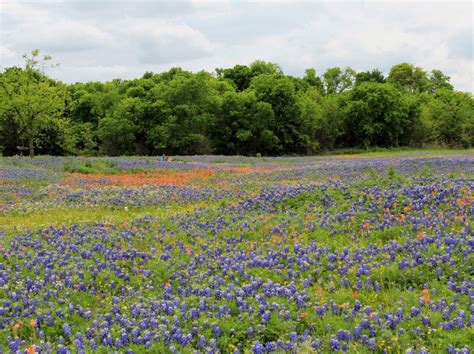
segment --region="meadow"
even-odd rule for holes
[[[85,157],[16,157],[0,159],[0,352],[23,353],[323,353],[332,352],[365,353],[469,353],[474,339],[474,239],[471,227],[474,208],[474,150],[462,151],[422,151],[322,157],[255,158],[232,156],[176,156],[173,162],[163,162],[154,157],[89,158]]]

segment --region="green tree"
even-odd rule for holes
[[[52,126],[57,126],[62,124],[61,120],[66,103],[67,96],[67,92],[62,84],[54,82],[44,75],[43,71],[46,64],[52,57],[45,55],[41,60],[39,57],[39,50],[33,50],[30,55],[24,55],[25,63],[25,68],[19,68],[16,67],[7,69],[0,74],[0,111],[1,119],[12,119],[16,127],[18,136],[27,140],[30,158],[34,156],[35,140],[41,131]]]
[[[422,108],[422,118],[431,129],[431,135],[434,141],[442,145],[446,145],[450,147],[466,147],[474,146],[474,100],[471,94],[460,92],[453,92],[449,90],[439,90],[435,95],[426,101]]]
[[[345,126],[344,125],[344,107],[347,94],[344,93],[339,95],[327,95],[321,98],[321,124],[318,128],[316,136],[322,150],[332,150],[338,142],[340,138],[344,133]]]
[[[410,93],[425,92],[430,88],[430,82],[427,75],[427,72],[421,68],[408,63],[403,63],[394,65],[391,69],[387,78],[387,82],[389,82],[401,89],[403,89]]]
[[[430,89],[431,93],[435,93],[439,90],[447,90],[452,91],[453,87],[450,82],[450,77],[445,75],[442,71],[434,69],[429,73]]]
[[[127,119],[119,116],[114,116],[112,117],[108,116],[100,120],[98,128],[98,135],[101,142],[101,148],[104,153],[113,156],[134,154],[135,150],[135,145],[136,139],[135,137],[136,127],[130,123]]]
[[[245,65],[237,65],[232,68],[224,69],[219,69],[221,68],[216,69],[216,72],[219,77],[227,79],[234,83],[238,91],[242,91],[246,89],[250,84],[252,78],[252,74],[250,68]]]
[[[247,91],[241,92],[227,92],[223,97],[219,112],[215,122],[215,127],[212,131],[212,139],[216,147],[218,153],[231,154],[238,154],[249,155],[259,153],[265,154],[271,152],[278,144],[278,139],[270,129],[274,118],[272,107],[269,103],[258,101],[254,91]]]
[[[217,80],[205,72],[194,74],[187,72],[181,72],[175,74],[171,80],[162,82],[154,88],[151,96],[153,100],[164,102],[158,113],[159,121],[150,130],[148,139],[157,151],[167,151],[171,153],[181,153],[185,154],[200,153],[210,153],[212,148],[209,138],[209,131],[214,125],[215,113],[218,107],[218,90],[227,90],[213,81]]]
[[[318,89],[318,91],[323,92],[324,88],[321,78],[316,75],[316,70],[312,68],[310,68],[305,70],[305,74],[303,78],[303,79],[309,86],[314,87]]]
[[[366,82],[355,87],[350,94],[348,104],[346,110],[346,127],[348,135],[348,140],[351,145],[367,147],[375,145],[378,146],[399,146],[400,139],[409,124],[409,116],[407,107],[401,93],[392,84],[385,84]]]
[[[340,93],[348,89],[352,88],[355,78],[355,71],[349,67],[347,67],[343,70],[338,67],[334,67],[326,70],[326,71],[323,75],[325,92],[328,94]]]
[[[244,65],[237,65],[232,68],[224,69],[216,69],[217,76],[221,78],[227,79],[234,83],[238,91],[242,91],[248,88],[253,78],[259,75],[266,74],[282,74],[282,70],[277,64],[263,61],[261,60],[256,60],[248,66]]]
[[[142,100],[136,97],[126,97],[120,102],[112,115],[106,117],[99,122],[99,127],[98,132],[103,151],[111,155],[115,155],[136,154],[139,140],[140,128],[144,120],[145,106]]]
[[[383,73],[377,69],[375,69],[371,71],[360,72],[356,74],[355,79],[355,85],[358,85],[364,82],[369,82],[384,83],[386,80]]]
[[[89,122],[83,123],[76,122],[71,124],[66,128],[65,132],[64,153],[72,155],[84,155],[89,156],[97,154],[98,143],[97,130],[97,126]]]
[[[304,120],[302,118],[301,106],[298,104],[298,100],[293,81],[289,77],[279,74],[264,74],[255,77],[252,81],[250,88],[255,91],[257,99],[270,104],[274,114],[274,119],[270,126],[270,130],[278,138],[279,144],[272,153],[276,154],[281,152],[294,153],[300,153],[305,151],[310,141],[310,137],[305,130]]]
[[[322,148],[322,135],[320,134],[324,129],[324,124],[321,104],[322,98],[321,93],[317,87],[311,87],[311,88],[298,94],[298,104],[300,108],[301,116],[301,128],[308,138],[306,144],[306,153],[310,154],[315,152]]]

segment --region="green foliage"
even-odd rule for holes
[[[400,88],[412,93],[420,92],[424,92],[428,90],[430,86],[430,82],[427,75],[426,71],[421,68],[408,63],[402,63],[392,67],[388,76],[387,81],[395,85]]]
[[[439,70],[435,70],[437,69],[431,71],[429,75],[430,85],[430,90],[433,94],[439,90],[443,89],[452,91],[453,90],[453,86],[449,83],[450,78],[451,77],[447,76]]]
[[[90,156],[96,154],[98,144],[94,124],[87,122],[83,123],[77,123],[69,126],[65,131],[65,135],[66,137],[63,148],[65,153],[72,155],[83,155]]]
[[[121,172],[116,166],[116,165],[113,161],[103,160],[73,160],[66,163],[63,168],[65,172],[73,173],[90,174],[113,174]]]
[[[302,114],[301,107],[298,103],[298,97],[292,80],[286,76],[279,74],[264,74],[253,78],[250,88],[254,90],[258,100],[265,102],[271,105],[273,112],[274,119],[268,123],[269,129],[278,138],[279,144],[270,152],[276,154],[284,152],[289,153],[303,153],[311,140],[307,130],[308,127],[303,119]]]
[[[104,153],[114,156],[133,153],[135,149],[135,135],[136,127],[129,121],[125,118],[121,117],[106,117],[100,121],[98,128],[98,136],[101,141],[101,147]]]
[[[340,93],[352,87],[354,83],[355,77],[355,71],[349,67],[348,67],[343,70],[338,67],[334,67],[329,69],[323,74],[324,81],[324,85],[326,93],[329,94]]]
[[[369,147],[374,145],[379,146],[398,146],[401,138],[408,128],[410,124],[409,108],[407,103],[403,98],[402,93],[396,89],[393,85],[386,83],[385,84],[368,82],[364,82],[353,89],[349,97],[349,102],[346,109],[346,126],[348,129],[346,138],[349,145]]]
[[[305,76],[303,77],[303,81],[310,86],[316,88],[322,93],[324,90],[323,82],[321,78],[317,76],[316,75],[316,70],[312,68],[305,70]]]
[[[33,50],[30,56],[25,55],[25,69],[15,67],[6,69],[3,73],[0,73],[0,118],[2,122],[8,125],[15,130],[15,132],[20,140],[24,139],[28,142],[29,154],[33,158],[35,141],[40,133],[46,129],[60,130],[67,99],[67,92],[63,84],[54,82],[44,75],[42,71],[46,61],[52,59],[48,56],[44,56],[42,60],[38,59],[39,50]]]
[[[448,76],[438,70],[427,71],[408,63],[394,65],[386,79],[383,73],[376,69],[357,73],[351,68],[330,67],[323,75],[317,76],[315,69],[308,68],[302,78],[285,75],[277,64],[257,60],[249,65],[237,65],[231,68],[216,69],[216,76],[206,72],[193,73],[177,68],[158,74],[147,72],[139,79],[81,83],[66,85],[50,79],[42,72],[50,57],[39,58],[39,51],[33,51],[30,56],[25,56],[25,68],[8,68],[0,73],[0,151],[5,155],[18,154],[17,146],[28,146],[31,154],[76,155],[118,155],[195,154],[231,154],[254,155],[309,154],[347,148],[400,147],[472,147],[474,143],[474,112],[472,95],[454,91]]]
[[[224,95],[221,104],[220,111],[216,118],[215,125],[212,134],[212,138],[216,145],[217,152],[226,154],[234,152],[238,154],[251,154],[256,151],[269,152],[278,144],[278,139],[272,132],[267,130],[266,127],[274,118],[274,114],[270,103],[260,102],[259,103],[254,91],[246,91],[244,92],[229,92]]]
[[[386,80],[383,73],[380,71],[376,69],[375,69],[371,71],[361,72],[356,74],[355,79],[355,85],[358,85],[364,82],[384,83]]]

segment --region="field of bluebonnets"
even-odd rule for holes
[[[457,152],[300,158],[178,157],[172,162],[160,162],[158,158],[68,158],[50,157],[1,159],[0,173],[0,352],[31,353],[126,353],[262,353],[281,352],[322,353],[342,351],[353,353],[468,353],[473,342],[474,306],[473,212],[474,152]]]

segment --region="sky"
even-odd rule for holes
[[[116,78],[127,79],[141,77],[145,71],[164,72],[175,66],[194,71],[231,67],[237,64],[248,64],[257,59],[278,63],[288,75],[303,76],[306,68],[314,68],[319,76],[328,68],[350,66],[358,72],[378,68],[387,74],[393,65],[404,62],[412,63],[427,70],[438,69],[451,77],[452,84],[459,90],[474,92],[473,2],[423,1],[265,1],[255,2],[231,0],[212,1],[190,0],[160,1],[65,0],[61,1],[22,1],[0,0],[0,68],[23,64],[22,55],[38,48],[42,53],[51,55],[59,66],[46,71],[50,76],[66,82],[104,81]]]

